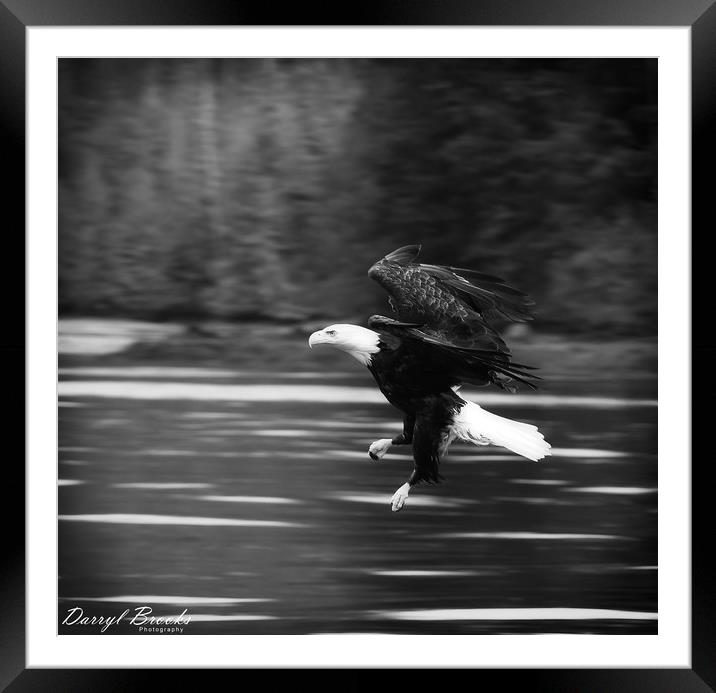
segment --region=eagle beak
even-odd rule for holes
[[[322,343],[323,340],[321,338],[323,335],[323,331],[316,331],[310,335],[308,342],[309,344],[309,348],[313,348],[314,345]]]

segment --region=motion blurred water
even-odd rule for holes
[[[370,442],[400,431],[400,416],[374,389],[369,375],[256,373],[198,368],[151,367],[61,368],[59,423],[59,633],[99,633],[97,625],[63,624],[71,608],[81,607],[85,616],[109,616],[149,605],[154,616],[187,613],[191,618],[183,633],[293,634],[363,632],[418,633],[655,633],[657,629],[657,503],[656,402],[638,397],[597,397],[591,390],[573,385],[571,394],[523,397],[490,393],[489,408],[496,413],[537,424],[554,447],[554,456],[536,464],[497,449],[455,444],[443,464],[444,484],[415,488],[402,513],[391,513],[388,499],[410,474],[412,461],[407,448],[394,448],[378,463],[366,455]],[[138,633],[126,618],[105,632]],[[465,396],[488,406],[484,393],[466,391]]]

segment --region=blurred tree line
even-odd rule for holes
[[[60,314],[146,317],[296,320],[321,317],[357,321],[388,310],[382,290],[367,279],[367,267],[400,244],[422,243],[424,261],[470,267],[502,276],[537,299],[540,329],[571,332],[652,335],[656,333],[657,248],[656,59],[63,59],[59,61],[59,289]]]

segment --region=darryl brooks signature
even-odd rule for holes
[[[70,608],[61,625],[97,626],[103,634],[110,628],[124,621],[129,624],[137,627],[138,632],[151,633],[183,633],[183,626],[190,624],[191,616],[187,614],[187,608],[180,615],[168,616],[151,616],[152,608],[148,606],[139,606],[131,610],[126,608],[120,615],[106,616],[99,615],[86,616],[82,607]]]

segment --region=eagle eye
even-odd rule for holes
[[[327,332],[326,330],[326,334],[330,336],[335,336],[336,332],[335,330],[328,330]]]

